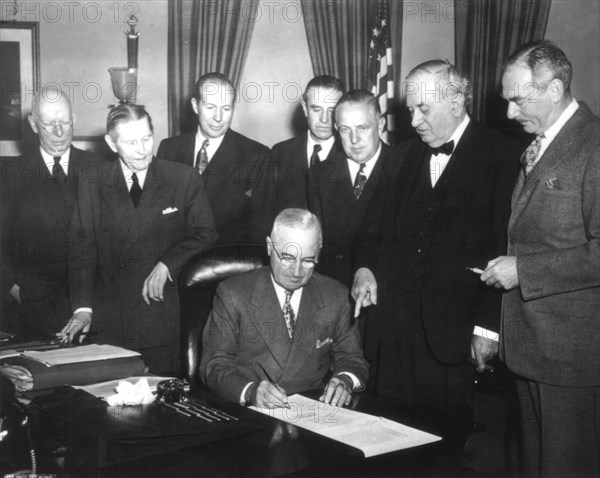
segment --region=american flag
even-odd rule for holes
[[[386,119],[386,125],[381,138],[388,144],[388,131],[393,131],[394,127],[391,111],[394,94],[393,71],[389,8],[389,0],[378,0],[378,4],[377,11],[373,25],[372,34],[369,49],[368,71],[367,86],[370,92],[374,94],[378,100],[382,113]]]

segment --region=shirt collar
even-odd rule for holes
[[[271,272],[271,278],[281,309],[285,302],[286,293],[286,289],[277,284]],[[290,300],[290,304],[297,315],[301,298],[302,297],[303,287],[299,287],[301,288],[294,290]]]
[[[369,178],[379,158],[381,153],[382,147],[381,141],[380,140],[378,148],[374,155],[366,162],[364,167],[363,172],[367,179]],[[347,163],[349,168],[351,179],[352,177],[353,182],[360,168],[360,165],[349,158],[347,158]]]
[[[544,142],[548,144],[555,138],[562,128],[578,109],[579,105],[574,97],[571,102],[552,125],[544,132],[545,139]]]
[[[40,151],[43,161],[51,174],[55,163],[54,160],[54,156],[49,154],[40,146]],[[68,174],[68,170],[70,159],[70,148],[68,148],[65,153],[62,154],[59,162],[64,171],[67,176]]]
[[[209,144],[206,151],[209,162],[210,161],[223,141],[225,134],[217,138],[208,138],[203,135],[198,125],[195,142],[194,161],[197,156],[205,140],[209,140]]]
[[[466,114],[464,119],[463,120],[455,130],[453,134],[451,136],[448,141],[454,141],[455,148],[464,133],[470,122],[470,118],[468,114]]]
[[[130,189],[132,182],[133,184],[132,175],[134,173],[136,173],[140,187],[143,189],[148,170],[150,165],[146,169],[137,171],[128,168],[124,161],[119,158],[119,163],[125,179],[128,189]]]

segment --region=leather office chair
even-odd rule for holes
[[[198,370],[201,353],[202,332],[212,307],[212,302],[218,283],[231,276],[259,268],[268,264],[268,257],[265,244],[259,245],[226,245],[204,251],[190,259],[183,268],[180,278],[181,321],[183,338],[184,364],[184,373],[193,386],[199,384]]]

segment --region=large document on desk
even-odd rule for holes
[[[383,418],[343,408],[325,404],[296,394],[288,397],[290,408],[279,408],[271,409],[250,407],[254,410],[272,417],[311,431],[359,449],[363,452],[366,458],[403,449],[414,447],[441,440],[441,437]]]

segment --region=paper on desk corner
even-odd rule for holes
[[[60,365],[74,363],[113,359],[131,357],[141,355],[137,352],[128,350],[120,347],[109,345],[104,345],[93,344],[89,345],[67,348],[61,348],[48,351],[24,351],[21,356],[36,360],[48,366]]]
[[[369,457],[439,441],[441,437],[406,426],[388,419],[330,405],[298,395],[293,395],[287,398],[291,408],[266,409],[255,407],[250,407],[259,412],[357,448],[364,452],[365,457]]]

